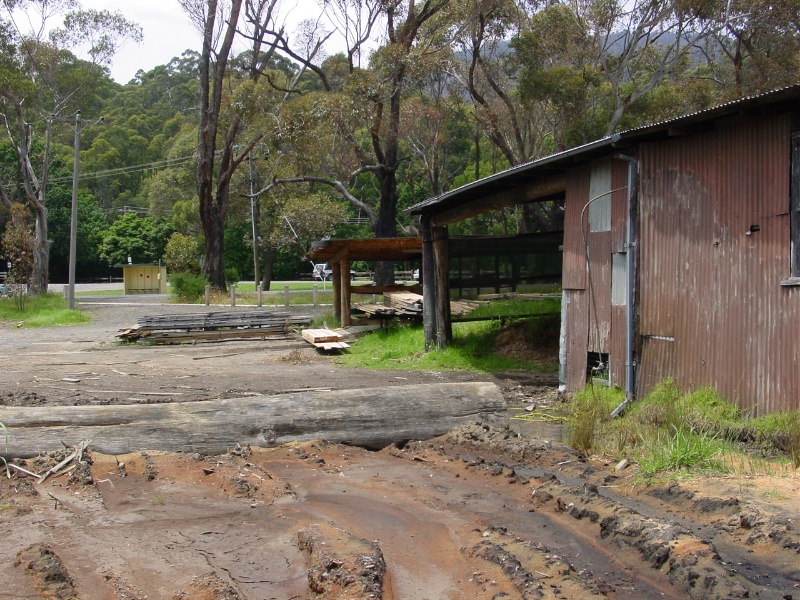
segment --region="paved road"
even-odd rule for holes
[[[124,286],[123,282],[115,282],[113,283],[102,283],[80,284],[75,284],[75,293],[95,291],[112,291],[123,290]],[[49,283],[48,290],[53,293],[62,293],[67,286],[67,284],[57,283]]]

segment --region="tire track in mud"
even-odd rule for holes
[[[632,498],[623,495],[614,471],[591,464],[561,444],[517,437],[511,433],[471,424],[439,439],[371,452],[359,448],[316,442],[267,450],[238,449],[231,455],[212,457],[143,453],[121,457],[95,456],[91,483],[55,479],[35,488],[16,478],[2,487],[3,501],[17,508],[4,511],[6,548],[0,550],[0,558],[17,557],[17,567],[0,564],[0,580],[28,572],[29,589],[42,589],[45,577],[26,567],[37,553],[58,560],[75,592],[62,598],[133,600],[156,598],[206,600],[246,600],[255,598],[429,600],[633,598],[786,598],[797,592],[795,534],[787,514],[781,520],[753,502],[703,495],[673,484],[650,488]],[[751,558],[758,579],[731,562],[728,546]],[[778,562],[790,564],[783,573]]]

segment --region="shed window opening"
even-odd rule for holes
[[[610,383],[609,354],[601,352],[589,352],[587,355],[587,380],[591,382],[596,382],[608,385]]]
[[[611,197],[612,172],[610,160],[603,160],[594,165],[591,172],[590,181],[589,197],[593,199],[589,207],[588,216],[589,232],[595,232],[611,231],[611,214],[612,210]]]

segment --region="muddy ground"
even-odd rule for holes
[[[613,463],[581,456],[559,441],[559,427],[498,430],[474,423],[436,439],[373,451],[318,441],[273,449],[239,448],[224,456],[177,455],[146,451],[119,457],[88,453],[82,466],[41,483],[18,473],[0,485],[0,598],[261,600],[382,598],[392,600],[579,598],[800,598],[800,481],[797,476],[695,478],[644,484],[633,466],[617,472]],[[113,335],[141,315],[198,310],[174,306],[136,306],[117,301],[82,304],[97,317],[91,326],[45,330],[22,330],[11,324],[0,325],[0,422],[3,405],[26,406],[190,401],[317,389],[340,389],[448,381],[489,380],[499,384],[514,412],[529,404],[560,403],[550,375],[344,370],[333,357],[317,354],[298,338],[167,347],[116,345]],[[68,453],[28,460],[21,466],[40,474]]]

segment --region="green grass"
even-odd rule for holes
[[[642,472],[646,477],[669,471],[689,470],[696,471],[711,471],[715,473],[725,473],[727,469],[721,459],[723,452],[728,448],[715,436],[708,433],[696,433],[688,427],[673,427],[673,432],[666,432],[660,431],[654,440],[647,444],[646,451],[640,460]]]
[[[467,318],[484,317],[512,317],[518,315],[530,315],[542,313],[556,313],[560,314],[560,299],[542,299],[532,300],[511,299],[507,300],[496,300],[480,305],[479,307],[465,315]]]
[[[0,321],[16,326],[30,328],[80,325],[92,321],[89,316],[78,310],[71,310],[66,307],[66,301],[61,294],[48,293],[38,296],[30,296],[25,298],[24,307],[21,311],[15,299],[0,298]]]
[[[586,454],[600,455],[616,459],[629,458],[640,464],[642,474],[648,477],[666,473],[695,472],[758,474],[785,473],[790,465],[800,469],[800,411],[774,414],[751,420],[746,419],[735,405],[722,398],[709,386],[687,393],[681,392],[673,380],[666,379],[644,398],[635,402],[620,418],[610,419],[611,411],[624,400],[624,393],[619,388],[591,385],[575,395],[569,406],[568,424],[570,445]]]
[[[773,447],[786,454],[791,461],[795,469],[800,468],[800,410],[785,412],[779,412],[754,419],[748,423],[747,432],[755,437],[755,441],[762,446]]]
[[[497,321],[453,323],[453,344],[443,350],[434,349],[429,352],[424,352],[424,332],[422,326],[395,326],[372,333],[358,340],[342,358],[342,363],[349,366],[384,369],[401,369],[427,371],[434,370],[461,370],[495,372],[514,369],[546,371],[553,371],[555,366],[548,364],[530,363],[523,360],[498,356],[494,351],[495,339],[502,329]],[[542,326],[531,322],[532,329]]]

